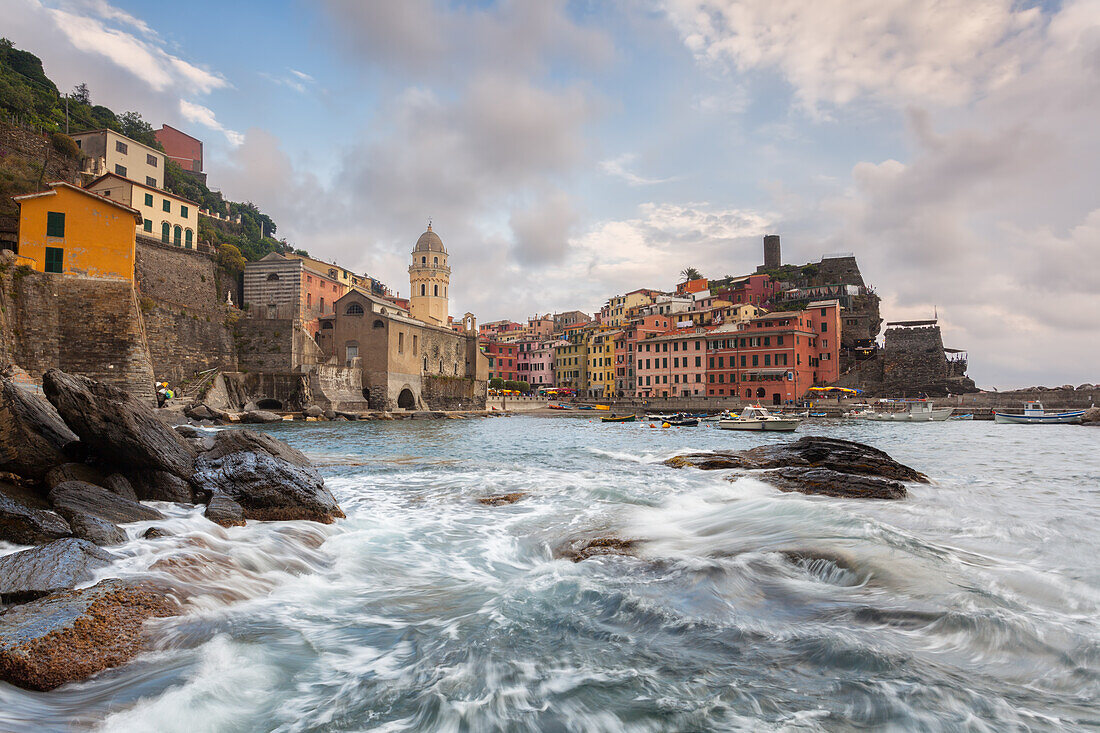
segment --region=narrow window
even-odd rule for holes
[[[182,229],[179,225],[175,225],[173,232],[173,243],[178,246],[182,245],[181,244],[182,238]]]
[[[404,333],[399,331],[398,338],[398,353],[404,353]]]
[[[187,218],[188,216],[188,207],[186,206],[181,206],[180,209],[180,214],[182,218]]]
[[[144,196],[144,205],[149,207],[153,207],[153,195],[150,193],[146,193]]]
[[[115,166],[115,173],[123,177],[127,176],[127,168],[121,165],[117,164]]]
[[[426,294],[426,286],[425,284],[421,284],[421,289],[420,287],[421,292],[421,296],[425,296]]]
[[[47,224],[46,235],[49,237],[65,237],[65,214],[62,212],[47,212]]]
[[[45,247],[45,262],[44,271],[48,273],[63,273],[63,248]]]
[[[439,293],[439,286],[434,284],[433,288],[434,292],[433,293],[434,296],[438,297]]]
[[[162,210],[165,212],[171,212],[171,202],[165,198],[162,202]]]
[[[158,167],[158,157],[152,154],[147,154],[147,164],[153,167]]]
[[[190,228],[185,231],[185,244],[186,248],[191,249],[193,244],[193,232]]]
[[[170,243],[171,230],[169,222],[162,222],[162,229],[161,238],[163,243]]]
[[[152,177],[146,176],[145,182],[147,186],[156,187],[157,183],[156,179]]]

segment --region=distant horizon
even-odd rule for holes
[[[138,112],[155,128],[166,124],[202,140],[209,185],[233,200],[256,202],[294,247],[379,279],[397,293],[407,293],[409,252],[430,218],[451,255],[451,312],[474,312],[481,323],[572,310],[595,313],[609,297],[640,288],[674,290],[680,270],[691,266],[712,278],[755,272],[764,234],[780,234],[786,264],[806,264],[835,251],[852,252],[881,299],[883,322],[939,316],[945,346],[969,351],[969,374],[983,390],[1100,382],[1100,134],[1100,15],[1093,0],[1020,4],[1008,0],[888,1],[869,9],[842,3],[811,4],[762,0],[658,0],[645,6],[521,1],[363,3],[346,0],[275,6],[256,2],[149,5],[127,0],[0,0],[6,20],[1,34],[42,59],[46,73],[64,93],[86,82],[93,103]]]

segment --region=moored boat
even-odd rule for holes
[[[790,432],[795,430],[802,421],[798,418],[780,417],[769,413],[766,409],[758,405],[745,407],[736,418],[723,419],[718,422],[718,428],[728,430],[745,430]]]
[[[612,415],[601,417],[601,421],[607,423],[621,423],[634,422],[637,417],[633,414],[620,416]]]
[[[994,422],[999,423],[1028,424],[1074,424],[1081,423],[1085,410],[1058,413],[1047,413],[1041,402],[1035,401],[1025,402],[1023,414],[1006,413],[994,411]]]
[[[666,423],[671,426],[692,427],[698,425],[699,421],[698,419],[690,416],[685,416],[681,417],[676,417],[665,420]]]
[[[881,412],[865,415],[864,419],[875,421],[894,422],[936,422],[948,420],[955,408],[935,408],[933,404],[926,400],[915,400],[910,402],[907,410],[898,412]]]

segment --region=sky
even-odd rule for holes
[[[407,295],[409,252],[430,218],[451,255],[451,313],[475,312],[481,322],[566,310],[597,311],[608,297],[640,287],[671,289],[689,265],[712,277],[750,273],[762,260],[762,235],[781,234],[785,263],[803,264],[834,252],[855,252],[866,282],[879,292],[886,321],[939,316],[946,346],[969,350],[970,374],[982,388],[1100,383],[1100,0],[1013,2],[1006,0],[482,0],[350,0],[154,3],[119,0],[0,0],[0,34],[42,57],[47,74],[64,90],[87,82],[94,103],[139,112],[156,127],[168,123],[204,140],[209,184],[232,200],[252,200],[279,223],[278,235],[312,254],[372,275]]]

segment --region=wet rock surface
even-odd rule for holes
[[[765,471],[755,476],[783,491],[843,498],[882,499],[903,499],[908,495],[904,485],[899,482],[864,475],[844,473],[824,468],[789,467]]]
[[[119,527],[108,521],[86,514],[75,514],[70,517],[69,522],[74,537],[86,540],[98,546],[104,547],[118,545],[126,541],[126,535]]]
[[[245,519],[268,520],[289,520],[302,519],[328,523],[344,515],[316,469],[310,466],[300,466],[264,453],[241,451],[211,459],[203,454],[196,463],[197,470],[191,481],[199,491],[212,497],[220,494],[234,501],[242,507]]]
[[[527,495],[527,492],[515,492],[504,494],[479,498],[477,503],[490,506],[497,506],[515,503]]]
[[[641,544],[641,540],[633,539],[623,539],[612,537],[603,538],[571,540],[554,549],[554,553],[556,557],[578,562],[598,556],[616,555],[621,556],[634,556],[637,548]]]
[[[164,519],[163,514],[155,509],[127,499],[105,489],[85,482],[72,481],[60,484],[49,492],[49,501],[56,511],[64,517],[77,514],[87,514],[114,523],[122,523],[147,520]]]
[[[50,690],[70,681],[82,679],[103,670],[126,662],[141,649],[142,627],[147,618],[175,615],[178,605],[167,596],[164,589],[151,584],[111,579],[87,589],[62,591],[29,603],[12,608],[0,615],[0,679],[27,689]]]
[[[80,481],[97,485],[104,486],[106,477],[102,471],[95,467],[85,463],[69,462],[56,466],[45,475],[43,482],[47,489],[51,489],[61,483],[69,481]]]
[[[113,493],[133,501],[137,501],[137,495],[130,481],[123,475],[119,473],[115,473],[106,477],[101,485]]]
[[[789,468],[819,468],[845,474],[876,477],[896,481],[929,482],[925,475],[896,461],[883,451],[857,442],[807,435],[792,443],[760,446],[748,450],[685,454],[666,460],[664,464],[675,468],[692,467],[704,470],[735,469],[751,470]],[[794,473],[786,477],[793,482]]]
[[[204,515],[209,520],[223,527],[244,526],[245,522],[243,508],[236,502],[222,494],[214,494],[207,506]]]
[[[193,470],[195,452],[185,439],[156,417],[151,407],[119,389],[101,382],[51,369],[43,377],[43,390],[64,421],[103,462],[118,466],[166,471],[182,478],[188,477]]]
[[[78,437],[65,423],[50,403],[18,387],[10,380],[0,377],[0,470],[12,472],[30,479],[41,479],[51,468],[67,461],[63,452],[66,445],[77,441]]]
[[[309,459],[301,452],[267,434],[248,429],[237,429],[218,432],[214,437],[214,446],[202,454],[202,458],[207,461],[215,460],[234,453],[245,452],[263,453],[275,458],[279,458],[297,466],[307,467],[312,465]]]
[[[246,412],[241,418],[241,422],[251,424],[261,424],[278,422],[283,419],[277,414],[263,410],[252,410]]]
[[[183,503],[193,503],[194,499],[192,488],[189,482],[168,472],[151,470],[131,472],[127,477],[129,482],[132,486],[138,500],[145,501],[161,501]]]
[[[47,502],[33,492],[11,484],[0,482],[0,541],[23,545],[41,544],[71,535],[70,526],[64,518],[52,510]]]
[[[79,583],[91,580],[93,571],[110,563],[112,555],[94,544],[83,539],[65,538],[44,545],[0,557],[0,597],[5,603],[22,602],[62,589],[69,588]]]

